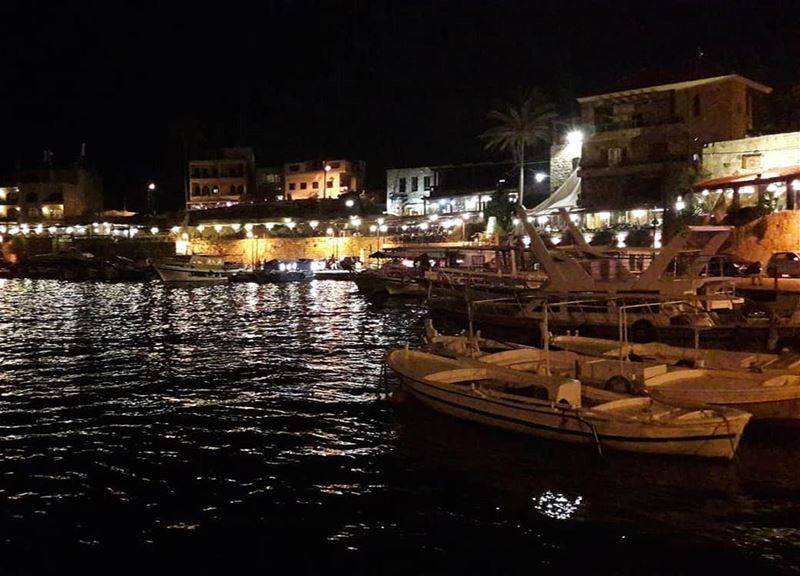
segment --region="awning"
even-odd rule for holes
[[[768,184],[774,182],[784,181],[796,178],[800,178],[800,166],[790,166],[760,171],[756,173],[752,173],[709,179],[698,182],[692,187],[696,190],[727,188],[738,188],[744,186],[753,186],[761,184]]]
[[[568,210],[576,207],[581,187],[581,179],[577,174],[577,169],[574,170],[560,187],[551,193],[549,197],[532,209],[528,211],[529,215],[535,216],[541,214],[546,214],[556,212],[562,207]]]

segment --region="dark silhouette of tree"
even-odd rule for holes
[[[489,112],[488,117],[495,125],[480,135],[486,150],[495,150],[510,153],[519,170],[519,190],[518,203],[523,206],[525,152],[527,148],[548,143],[551,135],[552,121],[557,117],[552,104],[543,94],[535,89],[521,96],[518,102],[506,104],[503,108]]]

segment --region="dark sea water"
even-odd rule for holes
[[[115,284],[0,279],[0,573],[227,573],[470,574],[611,573],[640,574],[797,572],[800,567],[800,428],[751,428],[732,463],[611,455],[493,431],[441,417],[398,395],[390,396],[380,374],[385,349],[417,341],[426,309],[421,301],[367,302],[349,282],[168,288],[159,283]]]

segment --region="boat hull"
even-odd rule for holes
[[[427,295],[427,291],[425,287],[410,277],[390,277],[372,273],[356,273],[351,276],[359,291],[370,296],[384,295],[395,296],[423,297]]]
[[[203,269],[190,269],[183,267],[175,267],[167,265],[154,265],[156,272],[163,282],[167,283],[206,284],[219,284],[228,282],[228,276],[222,272],[217,270]]]

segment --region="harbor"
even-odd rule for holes
[[[0,147],[0,576],[123,574],[229,575],[266,573],[323,576],[616,575],[800,574],[800,79],[799,4],[772,1],[550,2],[272,0],[252,5],[198,6],[8,2],[1,43],[5,66]]]
[[[302,555],[303,548],[324,549],[326,561],[346,562],[355,571],[380,566],[413,571],[420,558],[433,569],[474,571],[497,565],[478,551],[451,556],[457,541],[479,540],[505,556],[505,567],[529,561],[532,555],[571,568],[615,572],[621,556],[628,566],[644,570],[666,546],[675,553],[659,560],[662,571],[686,572],[684,552],[699,563],[734,569],[789,570],[800,561],[795,523],[798,452],[793,432],[748,426],[733,461],[636,455],[548,441],[472,425],[428,410],[407,399],[399,402],[381,379],[385,350],[420,345],[426,306],[423,299],[388,299],[379,304],[362,296],[352,283],[316,280],[305,283],[171,287],[159,282],[123,283],[1,279],[3,326],[19,336],[2,340],[2,397],[6,548],[36,549],[36,542],[51,541],[50,555],[92,566],[134,552],[138,562],[193,566],[192,551],[202,547],[241,551],[248,560],[260,549],[274,562],[295,562],[302,572],[321,571],[319,555]],[[202,557],[205,568],[230,565],[231,558],[211,553]],[[439,328],[455,334],[462,326],[450,323]],[[47,566],[45,558],[28,565]]]

